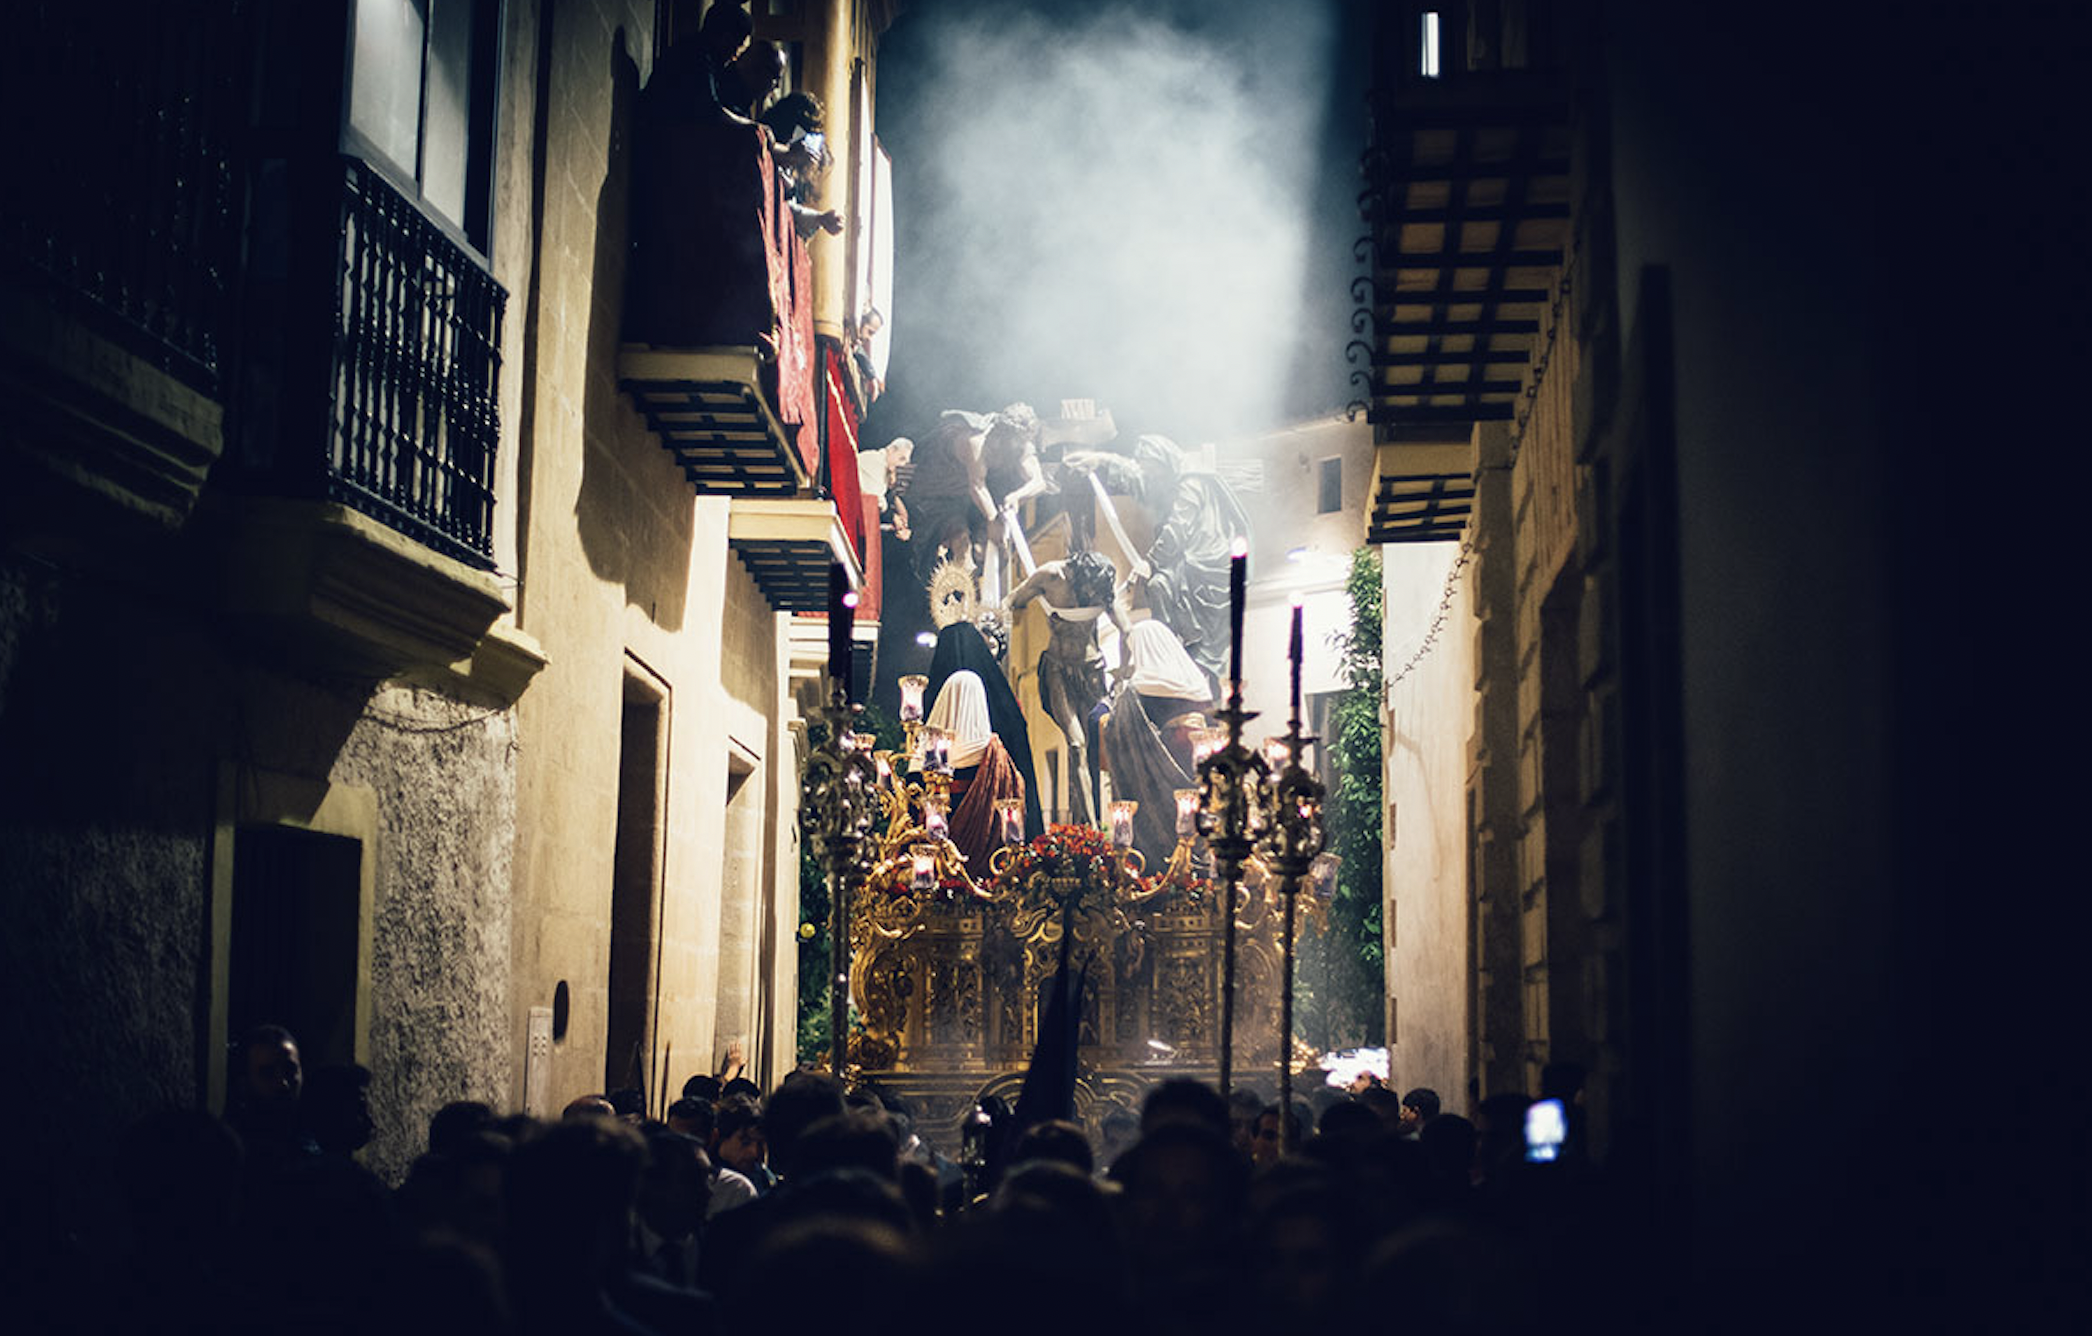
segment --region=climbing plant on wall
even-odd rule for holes
[[[812,842],[802,835],[800,843],[797,1053],[802,1063],[822,1063],[830,1055],[830,900],[825,875],[812,850]],[[874,734],[876,750],[901,750],[904,734],[897,720],[876,706],[865,705],[856,725],[859,732]],[[821,745],[827,739],[824,725],[809,724],[808,749]]]
[[[1351,614],[1347,626],[1331,637],[1340,655],[1340,674],[1345,686],[1333,702],[1326,728],[1333,782],[1329,798],[1328,847],[1343,858],[1327,921],[1307,945],[1304,958],[1321,966],[1315,1001],[1321,1034],[1308,1033],[1309,1040],[1334,1049],[1384,1043],[1384,975],[1382,855],[1383,759],[1381,708],[1384,678],[1381,658],[1384,603],[1379,549],[1366,546],[1355,551],[1345,585]]]

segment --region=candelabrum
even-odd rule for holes
[[[1283,901],[1279,1065],[1279,1108],[1287,1114],[1279,1119],[1282,1152],[1290,1149],[1295,943],[1297,903],[1302,883],[1313,873],[1335,870],[1322,862],[1325,828],[1323,809],[1324,787],[1302,764],[1306,747],[1316,739],[1302,734],[1297,702],[1286,734],[1278,741],[1285,754],[1284,764],[1269,781],[1269,818],[1262,832],[1261,851],[1282,884]]]
[[[827,876],[831,907],[831,1072],[840,1079],[846,1072],[849,1023],[849,983],[851,959],[850,910],[867,863],[864,855],[874,821],[879,781],[869,735],[858,735],[852,727],[858,708],[848,702],[846,681],[831,675],[827,681],[827,703],[814,712],[815,719],[826,726],[827,736],[809,755],[802,780],[801,820]]]
[[[1261,838],[1269,801],[1270,775],[1264,759],[1242,742],[1243,725],[1256,714],[1243,708],[1239,676],[1233,681],[1228,704],[1216,713],[1226,726],[1226,741],[1199,760],[1197,767],[1201,796],[1197,825],[1213,856],[1224,914],[1219,1084],[1223,1097],[1231,1093],[1238,905],[1245,863],[1251,858]]]

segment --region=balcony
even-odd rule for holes
[[[1382,444],[1376,451],[1375,470],[1366,521],[1366,542],[1373,544],[1458,541],[1472,510],[1476,490],[1473,480],[1472,448],[1466,442],[1434,444]]]
[[[354,158],[344,158],[340,216],[340,281],[335,291],[328,450],[322,468],[326,496],[371,515],[434,550],[481,569],[492,569],[493,469],[499,434],[497,399],[505,293],[481,264],[379,176]]]
[[[632,239],[620,384],[696,494],[732,497],[728,542],[774,609],[805,615],[825,611],[830,563],[843,561],[856,588],[864,588],[865,519],[856,476],[857,407],[839,378],[840,350],[813,337],[811,259],[793,224],[782,182],[759,131],[744,124],[681,119],[671,101],[678,71],[670,65],[659,71],[643,96],[635,149]]]
[[[369,676],[447,671],[511,700],[540,662],[533,647],[492,630],[509,603],[492,571],[500,354],[505,294],[480,260],[359,158],[329,155],[282,164],[258,177],[251,227],[255,248],[280,246],[289,259],[278,272],[258,272],[249,281],[248,380],[282,389],[247,397],[238,469],[213,515],[224,602],[245,624],[301,657]]]
[[[668,97],[675,71],[657,72],[643,97],[634,161],[632,240],[619,382],[699,495],[793,496],[817,483],[821,465],[814,405],[814,348],[810,256],[794,229],[778,175],[758,128],[740,123],[688,123],[651,99]]]
[[[1386,542],[1457,538],[1462,489],[1471,497],[1471,473],[1442,471],[1429,446],[1466,442],[1475,422],[1512,420],[1554,294],[1570,229],[1570,138],[1568,82],[1553,60],[1552,6],[1532,0],[1485,6],[1403,4],[1386,11],[1376,46],[1373,140],[1365,161],[1368,184],[1364,200],[1372,247],[1369,418],[1383,447],[1419,446],[1407,459],[1384,459],[1370,530]]]
[[[0,408],[10,425],[9,522],[60,540],[116,518],[167,531],[185,523],[224,445],[222,399],[233,268],[238,252],[232,146],[240,102],[238,81],[221,52],[234,46],[237,6],[228,0],[200,0],[192,5],[147,7],[115,24],[89,8],[39,3],[11,16],[8,54],[0,58],[0,110],[18,130],[0,152],[0,169],[14,186],[0,195]],[[93,522],[73,508],[83,501],[97,508]]]

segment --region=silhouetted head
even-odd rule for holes
[[[511,1254],[510,1281],[520,1289],[557,1289],[600,1284],[625,1247],[630,1217],[648,1150],[637,1131],[611,1118],[586,1116],[559,1123],[515,1150],[508,1163],[506,1200]]]
[[[250,1029],[237,1047],[230,1103],[245,1110],[288,1114],[299,1100],[303,1084],[303,1072],[298,1044],[289,1031],[280,1025],[266,1024]]]
[[[742,0],[713,0],[699,28],[699,40],[706,56],[718,68],[724,68],[741,53],[752,33],[752,20]],[[679,22],[678,31],[683,31]]]
[[[763,1114],[753,1103],[744,1099],[724,1101],[715,1112],[711,1151],[716,1162],[745,1175],[754,1176],[765,1159],[766,1150]]]
[[[709,1146],[715,1125],[716,1115],[713,1103],[700,1099],[686,1097],[675,1101],[667,1108],[665,1121],[670,1131],[696,1139],[701,1146]]]
[[[1560,1099],[1566,1106],[1581,1102],[1587,1079],[1587,1071],[1581,1063],[1563,1061],[1547,1063],[1542,1069],[1540,1099]]]
[[[443,1106],[431,1117],[428,1132],[428,1150],[438,1154],[450,1154],[464,1138],[489,1127],[495,1119],[488,1104],[476,1101],[455,1101]]]
[[[771,1168],[782,1177],[792,1172],[798,1139],[804,1131],[824,1118],[839,1115],[844,1111],[842,1086],[832,1078],[818,1073],[796,1072],[787,1078],[765,1104],[763,1111],[763,1132],[767,1144]]]
[[[896,1182],[899,1145],[893,1122],[882,1110],[853,1109],[845,1113],[821,1119],[810,1126],[797,1138],[794,1154],[794,1173],[808,1176],[846,1168],[860,1169],[888,1182]]]
[[[1416,1133],[1433,1120],[1440,1116],[1441,1105],[1439,1097],[1434,1090],[1419,1087],[1410,1091],[1402,1097],[1400,1120],[1404,1133]]]
[[[1029,1161],[1051,1161],[1066,1164],[1086,1175],[1094,1171],[1094,1157],[1086,1135],[1078,1124],[1067,1120],[1052,1120],[1032,1125],[1019,1136],[1012,1153],[1012,1164],[1022,1164]]]
[[[1236,1222],[1246,1182],[1246,1168],[1228,1143],[1224,1127],[1224,1105],[1220,1129],[1208,1122],[1170,1121],[1155,1126],[1113,1166],[1113,1177],[1122,1184],[1129,1242],[1150,1261],[1170,1265],[1217,1254]]]
[[[735,93],[736,100],[743,89],[749,96],[748,104],[733,108],[739,111],[761,104],[782,81],[786,72],[786,59],[782,47],[766,38],[749,41],[732,61],[731,68],[742,88]]]
[[[1186,1077],[1167,1079],[1151,1089],[1142,1105],[1141,1126],[1144,1135],[1170,1123],[1189,1123],[1204,1127],[1224,1137],[1229,1133],[1228,1106],[1213,1088],[1200,1081]]]
[[[707,1074],[696,1074],[687,1080],[682,1089],[682,1097],[705,1100],[716,1104],[722,1096],[722,1084],[718,1077]]]
[[[666,1239],[682,1239],[694,1235],[704,1220],[711,1185],[702,1160],[703,1144],[694,1138],[671,1131],[656,1131],[646,1136],[647,1159],[636,1197],[636,1213],[652,1232]]]
[[[320,1149],[331,1154],[349,1155],[368,1144],[376,1130],[368,1101],[372,1075],[367,1068],[354,1064],[339,1064],[317,1069],[306,1082],[300,1107],[303,1123]]]

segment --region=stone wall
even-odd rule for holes
[[[330,777],[336,782],[368,787],[378,796],[377,893],[371,927],[369,1064],[374,1074],[371,1103],[379,1124],[365,1163],[389,1182],[398,1182],[425,1145],[429,1117],[446,1102],[468,1098],[504,1106],[509,1088],[510,891],[515,827],[514,712],[460,703],[433,691],[394,686],[378,691],[344,745]]]

